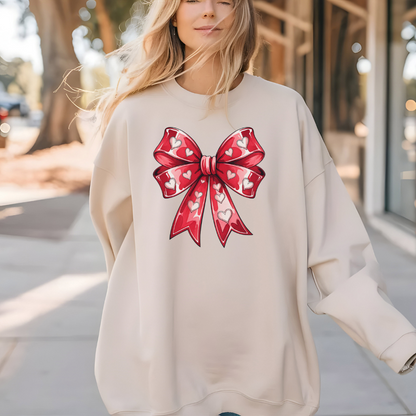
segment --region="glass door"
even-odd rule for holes
[[[313,0],[273,0],[271,1],[255,1],[254,4],[260,16],[259,33],[263,42],[254,64],[254,73],[268,80],[291,87],[300,93],[304,98],[311,110],[313,105],[313,64],[312,13]]]
[[[363,190],[365,150],[365,143],[367,132],[365,117],[366,109],[366,77],[371,67],[369,61],[366,57],[366,34],[368,14],[367,9],[367,0],[325,0],[325,47],[324,116],[324,127],[323,132],[326,144],[351,197],[359,209],[363,205]]]
[[[416,23],[416,0],[390,0],[388,5],[389,9],[388,48],[388,129],[386,161],[387,165],[386,192],[386,210],[396,214],[409,221],[416,222],[416,185],[415,176],[416,154]]]
[[[367,0],[272,0],[253,2],[262,19],[258,29],[264,42],[254,64],[256,74],[271,81],[286,85],[297,90],[304,98],[312,113],[338,169],[351,196],[357,205],[362,201],[365,140],[367,133],[365,122],[366,99],[365,95],[366,81],[366,74],[369,70],[369,61],[365,58],[366,48]]]

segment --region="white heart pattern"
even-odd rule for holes
[[[232,157],[233,150],[234,149],[230,148],[226,151],[225,150],[225,154],[230,157]]]
[[[176,182],[174,178],[172,178],[167,182],[165,182],[165,187],[169,189],[175,189],[176,186]]]
[[[217,215],[219,219],[223,221],[228,223],[229,220],[232,214],[232,210],[230,209],[228,209],[224,211],[219,211]]]
[[[191,170],[187,170],[189,171],[183,173],[182,175],[187,179],[190,180],[191,178],[192,173]]]
[[[189,201],[188,204],[188,206],[191,212],[193,212],[195,210],[199,208],[199,203],[197,202]]]
[[[185,151],[186,153],[186,154],[188,157],[192,155],[194,152],[188,148],[187,147]]]
[[[201,192],[195,191],[195,195],[198,199],[199,198],[204,194]]]
[[[249,181],[249,179],[248,178],[244,178],[242,182],[243,188],[244,189],[249,189],[253,187],[254,183]]]
[[[206,181],[203,179],[202,178],[200,182],[203,183]]]
[[[224,193],[220,193],[218,194],[217,194],[213,197],[220,203],[222,203],[223,199],[224,201],[225,195]]]
[[[236,175],[236,173],[234,173],[230,170],[227,171],[227,176],[228,180],[229,180],[235,177]]]
[[[221,187],[221,185],[219,182],[218,184],[214,184],[213,187],[215,190],[219,191]]]
[[[242,140],[239,140],[236,142],[238,146],[242,148],[247,149],[247,145],[249,140],[248,137],[243,137]]]
[[[181,140],[176,140],[176,138],[172,136],[170,139],[171,149],[173,149],[181,146],[182,143]]]

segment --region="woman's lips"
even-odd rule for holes
[[[213,28],[215,29],[207,28],[196,28],[198,29],[194,29],[202,33],[207,34],[207,35],[215,32],[218,32],[222,29]]]

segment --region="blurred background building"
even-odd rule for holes
[[[313,113],[315,120],[340,174],[360,212],[366,214],[371,224],[391,238],[402,247],[415,254],[416,200],[415,168],[416,164],[416,44],[415,36],[416,0],[272,0],[254,2],[261,15],[260,33],[265,41],[255,64],[257,74],[272,81],[290,86],[302,94]]]

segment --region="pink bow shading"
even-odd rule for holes
[[[177,212],[172,225],[170,236],[172,238],[187,229],[195,242],[200,246],[200,230],[209,185],[212,216],[218,237],[224,247],[231,231],[246,235],[252,235],[240,218],[230,196],[225,184],[239,194],[249,198],[254,198],[259,185],[266,173],[257,165],[264,157],[265,153],[255,137],[253,129],[249,127],[238,129],[227,137],[220,146],[214,157],[202,155],[200,148],[192,138],[182,130],[170,127],[165,129],[164,135],[161,141],[154,151],[154,157],[161,165],[152,173],[161,188],[164,198],[171,198],[189,188]]]

